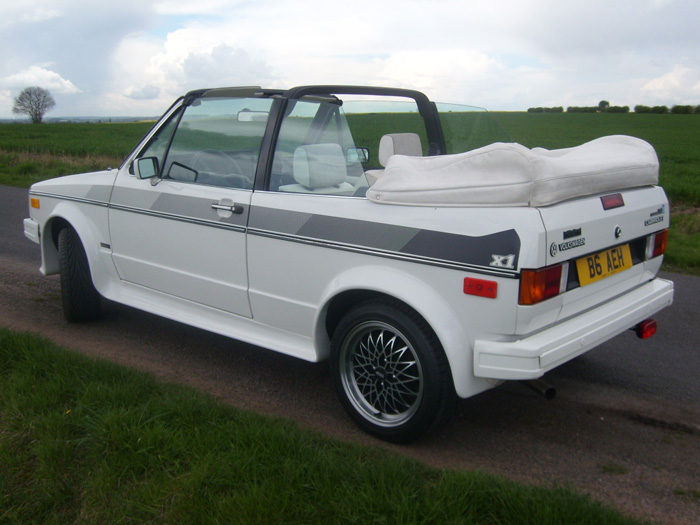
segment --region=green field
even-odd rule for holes
[[[121,124],[68,123],[36,125],[30,124],[8,124],[0,125],[0,184],[22,187],[27,187],[36,181],[68,174],[100,170],[110,166],[117,167],[153,125],[153,121]]]
[[[700,115],[605,114],[497,112],[489,114],[513,140],[529,147],[537,146],[552,149],[574,146],[605,135],[622,134],[637,136],[650,142],[655,148],[660,160],[660,183],[666,191],[672,204],[672,227],[666,261],[666,269],[700,274],[700,146]],[[152,126],[152,121],[139,123],[19,124],[0,125],[0,184],[28,187],[32,182],[65,174],[98,170],[108,166],[117,167]],[[355,138],[358,145],[371,147],[374,153],[383,133],[403,129],[386,118],[378,119],[377,115],[350,115],[349,119],[355,130],[358,122],[366,123]],[[462,143],[478,147],[490,136],[502,140],[493,124],[477,114],[476,134],[459,138]],[[392,118],[406,120],[406,115],[396,114]],[[416,117],[410,117],[412,127]]]

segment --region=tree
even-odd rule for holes
[[[610,107],[610,103],[609,102],[605,100],[601,100],[598,105],[598,109],[600,112],[604,112],[605,111]]]
[[[33,123],[41,123],[44,114],[54,108],[55,101],[48,90],[40,87],[26,87],[14,100],[14,105],[12,111],[15,114],[26,114],[31,118]]]

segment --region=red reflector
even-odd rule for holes
[[[655,234],[654,241],[653,258],[664,254],[666,250],[667,243],[668,237],[668,230],[664,230]]]
[[[608,210],[624,206],[625,205],[622,194],[613,194],[601,197],[601,200],[604,210]]]
[[[635,328],[637,335],[640,339],[646,339],[652,337],[656,333],[657,329],[657,325],[656,321],[652,319],[648,319],[638,324]]]
[[[497,297],[497,282],[493,281],[471,278],[464,278],[464,294],[473,295],[481,297],[492,298],[492,299]]]

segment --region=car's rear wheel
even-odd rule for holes
[[[88,260],[82,243],[76,231],[71,227],[65,227],[59,232],[58,241],[59,269],[61,285],[61,291],[63,310],[66,320],[70,322],[81,322],[97,320],[101,315],[101,299],[92,281]]]
[[[332,343],[331,369],[337,393],[346,411],[363,430],[382,439],[393,442],[407,442],[443,424],[451,417],[457,400],[448,363],[438,339],[423,319],[412,310],[396,302],[377,300],[360,304],[345,315],[335,331]]]

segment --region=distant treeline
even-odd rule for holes
[[[635,113],[670,114],[700,114],[700,106],[684,105],[675,105],[670,108],[667,106],[651,106],[637,105],[633,108]],[[630,106],[569,106],[565,111],[569,113],[630,113]],[[558,107],[532,107],[527,110],[528,113],[564,113],[564,108],[560,106]]]

